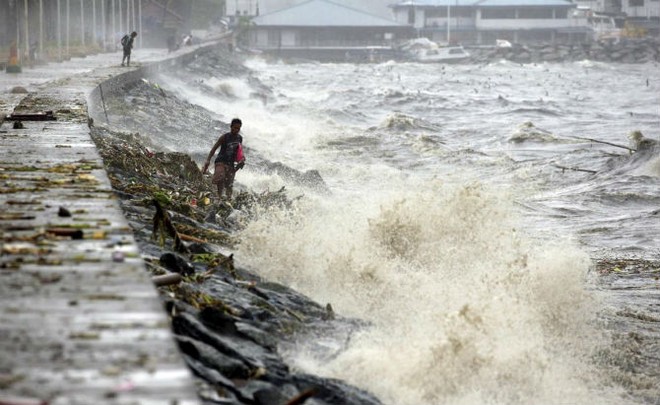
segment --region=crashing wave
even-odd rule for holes
[[[508,112],[511,114],[538,114],[546,116],[561,116],[560,112],[548,108],[536,107],[519,107]]]
[[[510,136],[509,140],[510,142],[519,143],[528,141],[543,142],[556,142],[557,138],[550,132],[546,130],[536,127],[533,123],[528,121],[522,124],[515,133]]]
[[[645,138],[641,131],[636,130],[630,133],[629,136],[637,152],[650,151],[654,151],[658,146],[658,141],[649,138]]]
[[[417,128],[416,122],[416,118],[400,113],[395,113],[388,116],[385,120],[381,126],[382,128],[402,130],[405,130]]]
[[[630,133],[629,136],[636,151],[630,160],[627,165],[631,174],[638,175],[643,175],[656,177],[660,177],[660,143],[656,140],[644,137],[641,131],[636,130]]]
[[[400,131],[405,131],[417,129],[423,129],[435,131],[441,129],[435,125],[418,118],[413,117],[402,113],[394,113],[387,117],[380,127],[382,129],[388,129]]]

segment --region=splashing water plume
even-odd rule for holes
[[[601,337],[594,329],[597,299],[583,288],[589,258],[568,242],[539,245],[518,230],[506,197],[480,184],[457,185],[427,184],[427,188],[407,192],[392,201],[389,196],[378,209],[377,199],[301,206],[295,216],[273,213],[250,225],[245,232],[240,255],[265,276],[293,286],[322,302],[330,302],[341,313],[368,320],[372,324],[352,339],[348,347],[329,362],[316,358],[313,352],[289,353],[296,365],[306,370],[344,379],[372,390],[387,403],[412,404],[591,402],[595,397],[606,403],[609,395],[597,392],[590,358]]]

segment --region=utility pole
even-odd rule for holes
[[[131,31],[137,31],[137,19],[136,14],[137,14],[135,6],[135,0],[131,0],[132,20],[132,27]]]
[[[456,13],[455,16],[455,32],[459,32],[459,28],[460,20],[459,18],[460,14]],[[456,10],[459,10],[458,4],[458,0],[456,0]],[[460,38],[460,35],[457,37]]]
[[[85,30],[84,11],[84,5],[83,0],[80,0],[80,10],[81,30],[81,43],[84,48],[85,45]]]
[[[111,29],[112,31],[110,36],[111,40],[111,44],[112,50],[115,50],[115,35],[117,31],[116,26],[116,16],[115,12],[116,8],[115,0],[111,0],[111,15],[112,25]]]
[[[61,30],[61,13],[60,0],[57,0],[57,36],[58,58],[58,62],[62,62],[62,51]]]
[[[43,34],[44,36],[43,27],[43,0],[39,0],[39,17],[40,25],[39,46],[39,54],[41,59],[43,60],[43,45],[44,39]]]
[[[106,43],[107,39],[106,34],[106,26],[105,5],[105,1],[101,0],[101,17],[102,37],[101,35],[102,41],[102,50],[105,51],[106,49]]]
[[[25,55],[27,55],[28,62],[33,62],[30,60],[30,56],[29,47],[30,47],[29,34],[28,19],[29,21],[28,10],[28,0],[24,0],[24,31],[25,51]]]
[[[66,3],[66,57],[69,58],[70,54],[70,0],[67,0]]]
[[[139,45],[141,49],[143,45],[142,40],[143,42],[143,37],[142,32],[143,34],[142,27],[142,0],[138,0],[138,13],[139,33]]]
[[[96,46],[97,42],[97,38],[96,31],[97,33],[96,12],[96,0],[92,0],[92,11],[91,36],[91,42],[93,46]]]
[[[450,4],[448,0],[447,7],[447,45],[449,45],[450,41]]]
[[[131,32],[130,21],[130,11],[131,13],[130,6],[130,0],[126,0],[125,8],[126,12],[125,19],[125,31],[126,33],[130,33]]]
[[[118,12],[119,30],[122,36],[124,32],[123,28],[123,24],[122,19],[123,19],[122,6],[122,1],[124,0],[118,0]]]
[[[16,62],[19,66],[23,63],[23,59],[21,56],[21,39],[20,30],[21,26],[20,21],[20,4],[17,0],[15,9],[16,15],[15,17],[16,25]]]
[[[126,32],[129,33],[131,32],[130,15],[131,11],[130,4],[130,0],[126,0]]]

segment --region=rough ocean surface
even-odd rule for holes
[[[185,359],[200,378],[200,393],[210,403],[368,403],[406,404],[655,403],[659,397],[658,214],[658,101],[660,74],[656,64],[607,64],[588,61],[524,65],[499,60],[483,65],[447,66],[388,62],[375,65],[266,63],[256,59],[240,61],[219,52],[207,52],[184,69],[137,81],[121,98],[107,100],[110,125],[96,117],[95,137],[150,267],[157,274],[168,270],[186,274],[182,285],[161,288]],[[234,116],[242,117],[248,165],[237,174],[237,195],[230,205],[220,203],[197,167]],[[155,200],[166,209],[180,236],[170,233],[162,247],[153,236]]]

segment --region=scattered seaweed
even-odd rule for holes
[[[615,273],[626,274],[653,273],[658,273],[660,276],[660,262],[651,260],[631,258],[627,259],[618,258],[614,259],[601,259],[595,262],[595,267],[596,271],[601,274],[611,274]]]
[[[184,284],[180,285],[167,286],[167,290],[179,299],[198,310],[201,310],[205,308],[213,308],[227,314],[235,315],[239,314],[239,311],[233,308],[221,300],[201,291],[191,288],[191,284]]]

